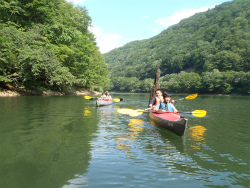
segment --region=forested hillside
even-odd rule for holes
[[[94,36],[87,30],[91,23],[91,18],[88,14],[87,10],[83,7],[75,7],[74,5],[63,0],[27,0],[23,1],[15,0],[0,0],[0,86],[9,83],[17,87],[24,87],[37,89],[42,88],[47,88],[57,90],[70,90],[74,88],[88,88],[101,90],[109,84],[109,72],[105,63],[102,55],[97,48]]]
[[[103,55],[111,73],[112,83],[111,85],[114,90],[146,92],[152,83],[156,69],[160,67],[162,74],[162,88],[176,92],[190,92],[197,91],[207,93],[250,93],[250,0],[236,0],[221,4],[206,12],[199,13],[187,19],[182,20],[179,24],[173,25],[158,35],[147,40],[131,42],[120,48],[115,49]],[[127,80],[130,80],[132,84],[129,84]]]

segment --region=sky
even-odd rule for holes
[[[92,19],[92,26],[88,29],[95,35],[97,44],[101,53],[103,54],[115,48],[120,47],[132,41],[139,40],[148,39],[160,33],[172,25],[179,23],[180,20],[187,18],[199,12],[203,12],[225,2],[231,1],[229,0],[154,0],[68,0],[66,1],[71,2],[77,5],[83,6],[88,10],[88,14]]]

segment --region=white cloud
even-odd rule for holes
[[[152,28],[154,32],[157,32],[159,30],[156,28]]]
[[[101,53],[103,54],[115,48],[122,46],[121,42],[121,38],[120,34],[114,33],[108,33],[103,34],[100,28],[95,25],[91,25],[93,26],[89,27],[89,31],[93,33],[95,35],[96,39],[97,45],[99,48]]]
[[[111,41],[115,41],[120,39],[122,37],[120,35],[115,33],[110,33],[112,34],[104,34],[103,36],[105,40]]]
[[[94,34],[96,38],[101,36],[102,32],[100,28],[95,25],[92,24],[88,29],[88,30]]]
[[[166,18],[160,18],[155,21],[159,23],[161,23],[159,24],[163,27],[168,27],[175,24],[179,23],[182,19],[187,18],[194,15],[195,14],[199,12],[204,12],[208,10],[209,9],[213,8],[218,4],[216,4],[210,7],[202,7],[198,9],[186,9],[179,11],[181,12],[176,12],[172,15]]]
[[[88,28],[90,32],[92,32],[95,36],[97,44],[101,53],[103,54],[115,48],[119,47],[123,45],[121,41],[121,37],[119,34],[115,33],[104,34],[100,28],[93,24]],[[74,4],[79,4],[84,2],[86,0],[66,0]]]
[[[121,36],[119,34],[115,33],[110,33],[112,34],[104,34],[100,37],[97,38],[97,45],[99,46],[100,50],[100,51],[102,54],[107,52],[113,49],[121,46],[122,45],[118,42],[120,42]]]
[[[146,16],[142,16],[141,19],[143,20],[144,19],[148,19],[150,17]]]

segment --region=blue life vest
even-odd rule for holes
[[[168,111],[174,112],[173,107],[172,109],[171,103],[167,102],[169,103],[167,103]]]
[[[170,102],[169,102],[166,104],[162,102],[161,101],[161,105],[160,108],[171,112],[175,112],[174,111]],[[166,108],[167,106],[167,110]]]

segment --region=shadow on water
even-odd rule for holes
[[[5,108],[1,108],[1,118],[0,123],[1,127],[1,141],[0,145],[1,149],[0,159],[0,187],[29,187],[33,188],[40,187],[52,188],[61,187],[66,184],[68,180],[85,173],[91,157],[89,152],[91,149],[89,142],[91,138],[90,134],[95,132],[97,128],[95,119],[90,118],[96,114],[96,110],[82,104],[82,99],[75,97],[20,97],[16,98],[7,98],[8,104],[1,100],[2,107],[6,104]]]

